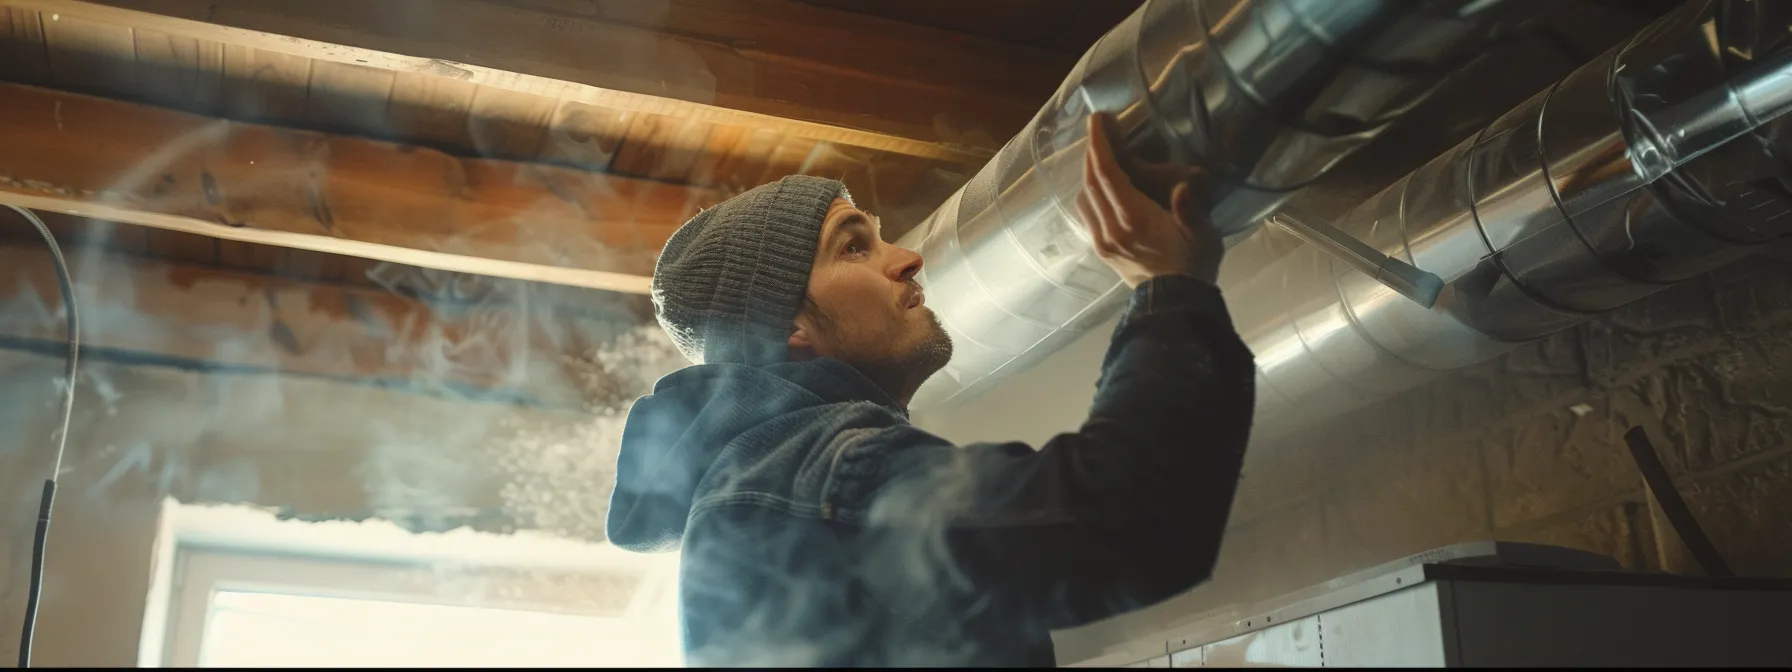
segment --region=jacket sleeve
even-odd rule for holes
[[[838,475],[863,485],[838,491],[855,499],[838,510],[859,512],[850,523],[861,540],[875,547],[866,577],[874,583],[890,581],[886,595],[925,594],[901,611],[924,612],[944,601],[982,610],[999,610],[1001,620],[1050,629],[1072,627],[1158,602],[1206,581],[1215,565],[1248,440],[1255,394],[1253,358],[1233,328],[1218,289],[1189,275],[1150,280],[1133,291],[1107,352],[1090,416],[1078,431],[1057,436],[1036,451],[1022,444],[953,445],[912,427],[884,430],[846,443]]]

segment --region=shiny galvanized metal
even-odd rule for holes
[[[1114,112],[1132,152],[1144,160],[1203,164],[1221,178],[1214,214],[1216,224],[1237,240],[1288,197],[1368,141],[1543,5],[1493,0],[1413,2],[1364,0],[1151,0],[1090,48],[1048,105],[991,162],[933,215],[897,242],[921,252],[928,262],[919,277],[957,347],[953,361],[918,392],[917,409],[975,394],[1003,374],[1026,368],[1114,314],[1125,286],[1092,253],[1086,231],[1074,215],[1073,201],[1081,185],[1086,118],[1093,110]]]
[[[1783,6],[1748,2],[1691,2],[1519,106],[1475,135],[1365,202],[1336,223],[1339,229],[1443,279],[1447,283],[1435,307],[1419,306],[1337,259],[1280,240],[1275,229],[1261,229],[1248,244],[1294,248],[1269,263],[1236,269],[1223,283],[1243,335],[1259,358],[1258,434],[1272,437],[1421,384],[1436,374],[1485,360],[1526,341],[1554,333],[1749,253],[1757,245],[1792,231],[1792,180],[1788,180],[1783,112],[1792,93],[1792,58],[1782,49],[1792,17]]]
[[[1257,436],[1275,437],[1422,384],[1442,372],[1480,362],[1738,258],[1792,230],[1792,185],[1783,112],[1792,107],[1792,60],[1786,56],[1792,5],[1740,0],[1693,0],[1579,69],[1345,214],[1279,212],[1280,205],[1423,95],[1444,72],[1524,17],[1499,4],[1414,5],[1367,2],[1166,2],[1154,0],[1095,46],[1049,106],[977,177],[904,242],[920,248],[929,263],[922,280],[961,352],[916,400],[923,406],[971,396],[1006,374],[1025,368],[1113,314],[1123,287],[1093,256],[1070,206],[1079,185],[1082,119],[1092,109],[1117,110],[1132,149],[1147,158],[1202,163],[1236,178],[1221,189],[1214,216],[1233,244],[1220,280],[1238,329],[1258,359]],[[1434,306],[1415,302],[1364,270],[1378,254],[1405,262],[1443,281]],[[1285,226],[1255,226],[1265,219],[1323,217],[1361,245],[1314,246]],[[1390,53],[1418,54],[1402,63],[1432,63],[1430,78],[1384,78],[1385,89],[1369,85],[1362,63],[1386,63]]]

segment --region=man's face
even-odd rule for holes
[[[949,361],[953,344],[930,308],[926,306],[921,286],[912,279],[923,265],[919,254],[881,241],[879,220],[852,206],[845,198],[836,198],[827,214],[809,280],[807,305],[799,315],[789,343],[794,357],[833,357],[856,367],[905,405],[918,386]]]

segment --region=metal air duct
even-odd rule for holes
[[[1242,74],[1281,71],[1236,66],[1226,22],[1242,16],[1299,16],[1304,36],[1372,33],[1364,44],[1401,44],[1392,27],[1421,9],[1372,3],[1173,2],[1154,0],[1096,45],[1054,100],[984,171],[903,243],[918,244],[929,262],[924,279],[962,353],[917,401],[936,403],[973,394],[1007,373],[1025,368],[1113,314],[1121,288],[1089,253],[1069,204],[1079,183],[1081,147],[1066,138],[1090,108],[1112,110],[1129,123],[1131,148],[1153,158],[1203,162],[1247,177],[1223,191],[1215,215],[1233,245],[1220,280],[1240,332],[1256,354],[1259,373],[1257,435],[1271,438],[1422,384],[1442,372],[1479,362],[1729,262],[1792,230],[1792,178],[1782,158],[1791,147],[1780,116],[1792,103],[1792,55],[1784,51],[1792,24],[1792,5],[1744,0],[1692,0],[1542,92],[1335,221],[1281,208],[1287,193],[1310,181],[1344,153],[1302,164],[1289,157],[1327,157],[1283,149],[1333,145],[1283,142],[1281,138],[1313,138],[1312,126],[1226,116],[1268,97],[1240,98]],[[1422,306],[1280,226],[1254,226],[1263,221],[1325,221],[1374,250],[1436,275],[1446,283],[1436,305]],[[1137,54],[1157,54],[1152,26],[1170,16],[1210,29],[1167,58],[1135,57],[1139,72],[1161,72],[1145,97],[1097,78],[1127,35],[1139,35]],[[1462,11],[1452,19],[1476,27],[1465,35],[1493,37],[1515,17]],[[1155,96],[1179,76],[1187,83],[1181,117]],[[1302,180],[1274,180],[1271,165],[1304,165]],[[1272,142],[1190,142],[1220,137],[1278,137]],[[1278,129],[1278,134],[1230,133],[1227,124]],[[1342,19],[1372,14],[1392,10],[1398,18],[1356,23]],[[1335,90],[1355,67],[1325,69]],[[1329,59],[1377,53],[1334,49]],[[1011,153],[1045,158],[1025,167]],[[1209,83],[1214,68],[1225,70],[1223,84]],[[1421,96],[1433,80],[1408,83]]]
[[[1113,315],[1125,286],[1093,255],[1087,235],[1072,213],[1081,175],[1086,117],[1093,109],[1115,112],[1131,150],[1142,158],[1204,164],[1223,179],[1214,219],[1235,242],[1298,190],[1377,135],[1393,121],[1545,5],[1497,0],[1151,0],[1090,48],[1049,103],[978,174],[898,243],[919,251],[928,261],[919,278],[957,347],[953,361],[921,389],[914,403],[920,409],[976,394],[1004,374],[1025,369]]]
[[[1351,211],[1335,226],[1375,248],[1438,275],[1448,284],[1436,306],[1423,308],[1274,226],[1265,226],[1232,250],[1238,261],[1221,280],[1240,332],[1258,357],[1257,434],[1271,438],[1422,384],[1437,374],[1497,356],[1514,345],[1562,330],[1748,254],[1757,246],[1792,232],[1792,177],[1784,158],[1792,146],[1782,114],[1792,107],[1792,51],[1788,51],[1792,6],[1773,2],[1694,0],[1672,12]],[[1269,219],[1308,216],[1280,212]]]

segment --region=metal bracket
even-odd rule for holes
[[[1363,272],[1387,287],[1427,309],[1435,305],[1445,284],[1439,276],[1381,252],[1333,226],[1298,216],[1286,208],[1272,214],[1264,221],[1278,226],[1304,241]]]

